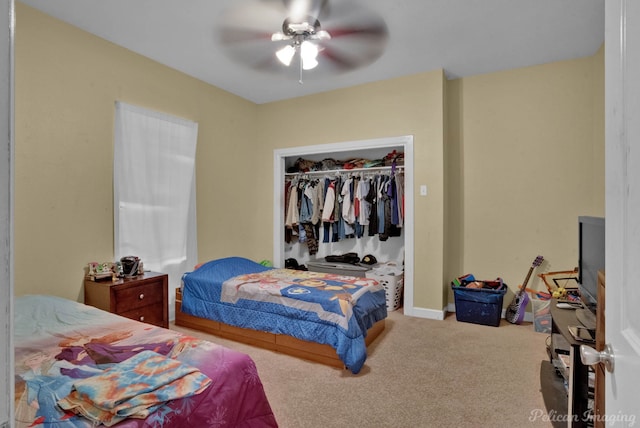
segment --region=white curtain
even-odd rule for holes
[[[179,287],[182,274],[191,269],[197,262],[196,216],[195,203],[195,159],[198,125],[194,122],[116,101],[114,159],[114,239],[116,260],[131,255],[140,257],[145,269],[169,274],[169,305],[170,319],[174,319],[175,288]]]

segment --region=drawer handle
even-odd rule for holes
[[[140,316],[139,320],[142,322],[144,322],[144,316]]]
[[[142,292],[139,296],[139,300],[143,300],[144,296],[144,295]]]

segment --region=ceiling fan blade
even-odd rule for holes
[[[344,72],[356,69],[375,62],[381,55],[384,49],[377,45],[371,45],[363,48],[362,44],[340,45],[336,43],[334,47],[324,44],[320,54],[321,58],[319,62],[323,63],[325,59],[330,61],[332,68],[340,72]]]
[[[281,29],[282,23],[284,18],[288,12],[281,0],[255,0],[243,3],[240,7],[231,7],[225,10],[220,16],[218,20],[218,27],[223,31],[226,29],[243,29],[249,31],[262,31],[270,34]]]
[[[256,70],[268,72],[276,72],[282,70],[283,65],[278,60],[274,52],[269,49],[260,49],[258,50],[250,48],[248,49],[237,49],[229,53],[230,57],[242,64]]]
[[[340,37],[353,35],[357,35],[373,37],[387,37],[388,33],[387,25],[382,17],[372,11],[360,10],[351,3],[347,3],[341,2],[332,7],[331,12],[322,22],[323,29],[329,32],[332,37]]]
[[[360,64],[353,56],[349,55],[338,50],[325,47],[321,52],[322,60],[327,59],[331,61],[331,66],[338,71],[342,72],[351,70],[357,68]]]
[[[383,23],[378,24],[365,26],[359,26],[347,28],[330,28],[326,30],[330,34],[332,38],[336,38],[350,36],[356,36],[381,39],[386,39],[388,35],[387,26]]]
[[[356,5],[351,2],[337,2],[332,4],[330,12],[322,23],[322,28],[330,34],[330,39],[322,41],[321,45],[325,48],[324,55],[331,60],[342,70],[354,69],[373,62],[383,54],[388,38],[388,29],[384,20],[376,13]]]
[[[351,23],[344,22],[338,23],[346,25],[328,26],[324,27],[331,36],[330,39],[322,41],[321,45],[324,49],[322,53],[324,57],[330,59],[339,70],[346,71],[358,68],[372,63],[380,57],[384,51],[386,47],[388,39],[388,32],[386,24],[380,19],[370,17],[365,21],[355,21]]]
[[[224,43],[228,44],[261,41],[271,41],[274,35],[265,31],[240,28],[227,27],[220,30],[220,40]]]

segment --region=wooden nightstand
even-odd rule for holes
[[[84,284],[84,303],[125,317],[158,326],[168,328],[168,275],[154,272],[145,272],[145,274],[130,278],[124,278],[114,282],[110,280],[96,281],[85,279]]]

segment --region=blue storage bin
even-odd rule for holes
[[[463,286],[456,286],[453,282],[451,285],[454,295],[457,321],[493,326],[497,327],[500,323],[503,304],[503,299],[508,287],[503,283],[498,289],[484,288],[466,288]]]

